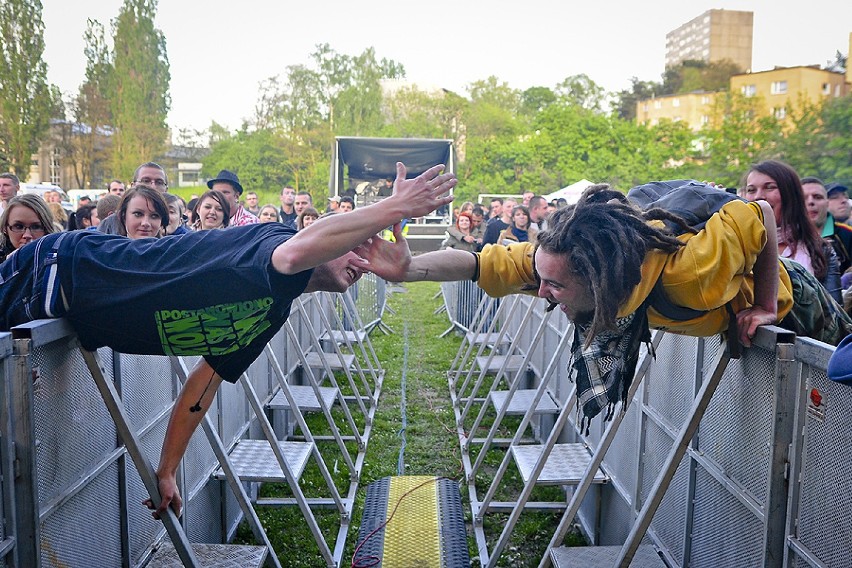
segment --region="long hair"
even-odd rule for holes
[[[625,195],[605,184],[589,186],[575,205],[559,209],[550,215],[547,228],[538,234],[538,246],[548,253],[562,255],[571,270],[585,281],[594,298],[594,312],[586,339],[586,348],[600,331],[616,329],[616,319],[619,308],[626,301],[641,278],[641,267],[647,251],[655,249],[668,253],[678,250],[684,244],[665,229],[649,225],[648,220],[670,220],[682,228],[689,229],[682,219],[666,211],[655,209],[643,212],[629,203]]]
[[[796,171],[786,163],[774,160],[766,160],[752,165],[746,175],[752,172],[757,172],[772,178],[778,186],[781,198],[781,228],[796,245],[803,242],[809,254],[815,275],[819,280],[825,278],[827,271],[827,260],[823,251],[823,241],[814,224],[808,216],[802,184]]]
[[[96,211],[96,205],[90,204],[80,206],[76,211],[71,213],[68,217],[67,230],[72,231],[85,229],[87,228],[83,221],[88,220],[91,226],[92,211]]]
[[[13,197],[9,200],[0,218],[0,255],[3,259],[14,250],[9,237],[8,220],[12,210],[16,207],[26,207],[32,210],[38,218],[40,223],[44,228],[46,234],[57,232],[57,228],[54,225],[54,220],[46,202],[39,196],[35,194],[21,194]]]
[[[159,237],[169,222],[169,217],[168,208],[164,199],[161,193],[150,187],[143,185],[137,185],[125,191],[115,213],[117,216],[117,225],[118,233],[124,236],[128,236],[127,232],[126,221],[127,212],[131,200],[135,197],[140,196],[144,198],[161,218],[161,230],[156,237]]]

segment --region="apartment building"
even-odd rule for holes
[[[683,121],[694,131],[698,131],[710,121],[710,112],[716,93],[701,91],[663,96],[637,101],[636,118],[637,123],[653,126],[666,119],[676,122]]]
[[[771,70],[731,76],[730,87],[731,92],[738,92],[748,97],[759,97],[762,102],[762,112],[783,120],[794,105],[798,105],[801,98],[814,102],[829,98],[838,98],[847,94],[849,87],[846,81],[846,74],[827,70],[815,66],[779,67]]]
[[[744,70],[750,70],[752,66],[753,12],[711,9],[674,30],[666,34],[666,68],[673,67],[686,60],[698,60],[708,62],[730,60]]]

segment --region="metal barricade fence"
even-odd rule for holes
[[[11,379],[14,371],[12,335],[8,333],[0,333],[0,471],[2,475],[0,482],[0,565],[7,567],[17,566],[16,559],[16,528],[14,476],[9,473],[14,471],[15,457],[13,438]]]
[[[80,353],[73,330],[65,320],[39,320],[0,335],[0,379],[3,411],[0,415],[0,518],[0,566],[137,566],[147,561],[154,546],[166,535],[162,524],[140,505],[149,495],[118,437],[115,425]],[[172,405],[180,387],[167,357],[118,354],[109,349],[98,350],[107,378],[114,382],[131,423],[149,460],[156,465]],[[226,542],[231,539],[243,514],[227,485],[210,477],[218,462],[200,427],[191,439],[178,474],[184,502],[183,526],[191,542]],[[247,435],[258,437],[258,428],[242,388],[237,384],[222,383],[209,414],[226,448]],[[283,330],[270,343],[288,374],[300,363],[292,350],[311,346],[298,314],[292,314],[291,323],[300,331],[302,346],[292,346]],[[247,370],[248,378],[261,397],[269,396],[277,386],[264,353]],[[363,298],[364,309],[377,314],[384,299],[376,291]],[[190,367],[196,359],[186,358]]]
[[[802,364],[796,383],[796,405],[792,455],[790,471],[790,496],[785,535],[784,567],[852,567],[852,464],[849,448],[852,443],[852,387],[828,380],[826,372],[828,360],[835,349],[831,346],[805,338],[798,338],[796,343],[797,357]]]
[[[742,358],[729,365],[644,540],[657,546],[670,566],[710,567],[731,566],[852,566],[852,485],[850,481],[852,458],[846,448],[852,440],[852,388],[830,382],[824,371],[834,347],[769,327],[766,335],[772,339],[745,351]],[[722,347],[719,337],[695,338],[666,334],[647,377],[628,407],[625,420],[602,464],[612,481],[590,488],[575,520],[594,545],[623,544],[669,450],[715,355]],[[531,366],[539,373],[552,354],[559,326],[568,324],[563,318],[557,318],[537,345],[519,346],[533,351]],[[594,420],[589,437],[583,438],[574,419],[561,437],[566,442],[584,441],[595,448],[606,427],[600,418]],[[450,320],[456,324],[451,307],[466,282],[441,284]],[[561,397],[569,390],[568,353],[555,378]],[[544,311],[544,301],[522,295],[521,302],[539,302],[537,310]],[[511,329],[518,321],[510,320],[503,323]]]

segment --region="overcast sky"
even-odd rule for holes
[[[260,81],[283,73],[288,65],[309,63],[316,44],[327,43],[339,54],[356,55],[373,46],[378,58],[393,59],[405,66],[408,79],[422,85],[439,86],[464,94],[467,84],[493,75],[517,89],[539,86],[552,87],[570,75],[585,73],[609,92],[629,87],[631,77],[658,81],[664,69],[665,34],[711,8],[754,11],[753,71],[782,66],[825,64],[838,50],[847,55],[852,24],[852,2],[832,0],[716,0],[661,0],[642,2],[623,0],[431,0],[422,3],[405,0],[310,0],[297,2],[277,0],[160,0],[155,24],[165,34],[170,65],[172,108],[168,118],[171,127],[205,129],[213,120],[234,129],[253,113]],[[59,86],[63,93],[75,93],[84,77],[83,35],[88,17],[102,22],[109,32],[111,20],[116,17],[122,0],[42,0],[49,81]]]

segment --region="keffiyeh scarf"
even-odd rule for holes
[[[578,413],[580,417],[580,430],[587,435],[591,420],[606,408],[605,422],[613,417],[616,403],[620,400],[626,409],[628,391],[631,384],[638,360],[640,345],[644,342],[651,348],[651,339],[647,315],[647,307],[644,303],[637,311],[616,321],[617,330],[600,332],[594,339],[588,348],[584,349],[585,337],[589,326],[576,325],[572,346],[572,357],[570,365],[576,372],[575,378],[578,396]]]

